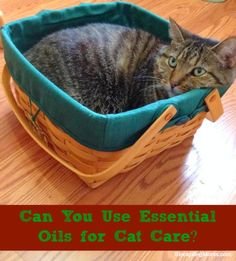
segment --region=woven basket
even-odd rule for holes
[[[213,121],[217,120],[223,112],[220,96],[217,90],[213,90],[206,98],[205,101],[209,109],[209,113],[201,112],[186,123],[178,126],[175,126],[162,130],[165,125],[171,120],[176,113],[176,109],[173,105],[169,106],[162,114],[136,142],[136,143],[126,149],[112,152],[103,152],[94,150],[84,146],[77,142],[58,127],[37,107],[17,84],[13,81],[6,66],[3,71],[3,85],[6,96],[16,116],[22,125],[32,138],[48,153],[62,164],[77,174],[88,186],[93,188],[97,187],[114,176],[120,173],[129,171],[137,166],[146,159],[156,155],[167,149],[177,145],[187,138],[193,136],[196,131],[200,126],[203,120],[206,116]],[[0,26],[4,25],[0,10]]]
[[[94,188],[100,185],[114,176],[120,173],[129,171],[137,166],[146,159],[156,155],[167,149],[177,145],[187,138],[193,136],[206,116],[207,112],[201,112],[188,122],[179,126],[174,126],[161,131],[161,130],[172,118],[177,111],[173,105],[169,106],[163,113],[149,128],[139,139],[135,144],[126,149],[113,152],[103,152],[88,148],[82,145],[65,133],[51,121],[47,117],[29,98],[14,81],[10,81],[11,78],[6,65],[3,71],[3,86],[7,97],[16,116],[25,129],[36,142],[48,153],[62,164],[74,172],[90,187]],[[217,90],[213,90],[206,98],[205,101],[209,109],[208,117],[215,122],[223,112],[219,94]]]

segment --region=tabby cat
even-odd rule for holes
[[[230,85],[236,76],[236,37],[230,37],[220,43],[194,35],[181,28],[174,20],[170,19],[169,33],[172,40],[171,43],[165,43],[150,33],[140,30],[118,25],[96,23],[74,28],[67,29],[55,32],[45,37],[24,54],[34,66],[54,83],[77,101],[96,112],[104,114],[122,112],[148,104],[161,99],[165,99],[192,89],[203,87],[217,87]]]

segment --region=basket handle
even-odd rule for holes
[[[30,125],[25,117],[23,113],[19,108],[17,104],[11,91],[10,82],[11,77],[8,70],[7,66],[5,64],[3,71],[2,77],[3,83],[3,87],[7,98],[12,107],[12,109],[18,119],[22,125],[31,137],[47,152],[53,157],[65,166],[77,174],[88,184],[88,179],[90,185],[94,182],[101,182],[100,177],[103,179],[106,177],[112,177],[118,172],[125,168],[130,161],[137,156],[140,151],[148,144],[151,142],[151,141],[166,124],[170,121],[177,111],[173,105],[170,105],[162,114],[148,129],[139,139],[134,145],[126,149],[123,155],[111,166],[107,169],[99,173],[93,174],[86,174],[78,170],[56,155],[53,150],[46,146],[31,129]],[[95,183],[93,187],[97,187]]]
[[[206,116],[207,119],[213,122],[215,122],[223,113],[224,112],[219,93],[220,92],[216,89],[215,89],[205,98],[205,102],[209,110],[209,111]]]

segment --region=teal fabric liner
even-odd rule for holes
[[[44,36],[54,31],[93,22],[104,22],[118,24],[143,29],[161,38],[166,41],[169,41],[168,32],[168,22],[160,17],[132,4],[123,2],[111,2],[113,3],[91,4],[85,4],[61,10],[49,10],[42,11],[34,16],[12,22],[4,26],[1,31],[4,49],[5,60],[12,76],[17,83],[51,120],[68,134],[80,143],[86,146],[97,150],[108,151],[120,150],[133,144],[168,106],[172,104],[176,107],[177,113],[174,118],[166,127],[181,124],[195,116],[198,112],[206,110],[204,103],[204,99],[211,89],[203,89],[195,90],[169,99],[158,101],[140,108],[123,113],[104,115],[93,112],[73,99],[50,81],[28,62],[22,53],[36,43]],[[227,88],[219,88],[222,96]]]

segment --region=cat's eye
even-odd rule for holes
[[[206,73],[206,70],[205,69],[201,67],[196,67],[198,68],[194,68],[192,72],[193,75],[196,76],[200,76]]]
[[[177,61],[175,57],[171,56],[170,55],[168,62],[169,66],[173,68],[175,68],[177,64]]]

